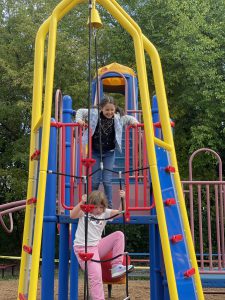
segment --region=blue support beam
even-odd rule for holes
[[[55,217],[53,222],[45,220],[43,225],[42,250],[42,269],[41,267],[42,280],[41,299],[46,300],[54,300],[54,272],[55,266],[54,262],[55,254],[55,245],[56,225],[55,223],[56,219]],[[56,216],[56,188],[57,176],[54,174],[48,174],[47,179],[47,185],[46,194],[44,215],[51,220],[52,216]],[[48,168],[56,173],[57,167],[57,146],[56,148],[57,140],[57,131],[56,127],[51,127],[50,136],[50,140],[49,151],[51,154],[48,160]]]

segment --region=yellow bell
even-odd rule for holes
[[[98,11],[94,6],[91,10],[91,26],[97,29],[102,27],[103,26],[99,15]],[[87,24],[89,25],[89,17],[88,20]]]

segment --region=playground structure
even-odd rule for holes
[[[155,245],[150,245],[150,261],[155,265],[151,265],[151,299],[181,299],[182,292],[182,299],[204,299],[202,289],[184,202],[182,189],[178,171],[174,146],[159,56],[155,48],[142,33],[137,25],[115,1],[101,0],[96,1],[109,11],[131,35],[134,42],[142,105],[144,125],[140,125],[137,129],[127,128],[127,135],[125,139],[126,164],[126,187],[129,201],[132,197],[129,188],[133,188],[135,197],[132,202],[127,202],[127,212],[126,217],[129,222],[145,222],[151,224],[150,231],[150,241],[156,241]],[[46,294],[53,292],[52,279],[45,279],[47,272],[54,275],[54,253],[55,245],[49,234],[55,235],[55,224],[60,223],[60,256],[59,276],[64,279],[68,277],[69,245],[69,225],[71,221],[68,216],[68,208],[75,204],[70,202],[70,194],[73,203],[74,198],[78,199],[83,191],[81,185],[77,186],[77,195],[73,194],[76,184],[73,178],[82,168],[78,163],[82,153],[82,149],[75,153],[74,135],[78,141],[82,134],[76,123],[71,123],[71,113],[70,100],[67,98],[63,122],[51,121],[51,116],[55,54],[57,22],[76,5],[86,1],[64,0],[55,9],[52,14],[39,29],[36,40],[33,103],[31,133],[29,176],[21,267],[18,294],[18,299],[36,299],[41,242],[43,246],[42,289],[42,299],[53,299]],[[144,54],[145,49],[151,60],[156,91],[158,112],[154,103],[152,118]],[[133,144],[133,149],[137,149],[141,145],[141,153],[145,153],[142,166],[142,174],[136,171],[139,165],[136,158],[131,169],[129,155],[133,157],[128,150],[131,135],[141,139],[140,145]],[[70,276],[71,282],[70,299],[77,299],[77,286],[78,266],[72,254]],[[45,99],[42,100],[44,69],[44,47],[46,37],[48,33],[48,52],[45,91]],[[68,280],[59,280],[59,299],[68,299]],[[57,137],[59,128],[61,128],[62,144],[60,150],[62,169],[57,169]],[[56,193],[62,205],[56,215]],[[127,111],[132,110],[134,114],[138,114],[138,107],[132,107],[126,106]],[[57,176],[61,171],[60,190],[56,190],[57,184]],[[164,272],[159,271],[158,267],[162,264],[161,251],[165,268]],[[151,189],[145,186],[151,183],[154,193],[154,202]],[[71,229],[73,237],[76,227],[76,221]],[[131,170],[135,170],[132,178],[128,177]],[[144,193],[141,199],[139,185]],[[224,262],[219,254],[221,268]],[[146,165],[150,171],[150,177],[145,169]],[[127,104],[132,104],[136,102],[127,100]],[[156,294],[157,290],[161,291],[163,295]],[[137,212],[145,212],[140,217]]]
[[[224,288],[225,284],[224,278],[225,276],[225,267],[224,232],[224,197],[225,183],[222,179],[222,161],[218,154],[210,149],[203,148],[196,151],[192,154],[189,160],[189,180],[182,181],[183,190],[186,200],[186,205],[189,211],[189,219],[191,226],[191,230],[194,234],[194,228],[197,227],[197,234],[200,238],[194,239],[196,243],[200,243],[199,247],[200,251],[196,254],[200,271],[202,283],[204,287],[219,287]],[[217,158],[219,167],[218,180],[211,181],[207,180],[193,180],[193,176],[192,167],[193,161],[196,156],[205,152],[211,154]],[[25,208],[26,199],[20,201],[16,201],[6,204],[0,205],[0,218],[2,227],[7,233],[11,233],[13,229],[12,216],[9,215],[21,210]],[[213,194],[208,192],[208,202],[207,213],[207,217],[205,222],[207,225],[207,232],[203,233],[203,217],[201,211],[204,211],[204,204],[202,200],[207,185],[209,190],[213,190]],[[6,227],[3,217],[10,219],[10,228]],[[12,268],[16,264],[6,264],[5,267]],[[195,188],[200,191],[196,194],[192,193]],[[196,208],[198,209],[198,215],[193,215]],[[215,220],[214,229],[211,224]],[[216,244],[216,250],[212,251]],[[217,215],[213,215],[215,211]],[[108,270],[104,270],[105,274]],[[122,283],[125,283],[122,278]],[[58,90],[56,96],[60,91]]]
[[[159,243],[161,243],[166,273],[162,277],[157,276],[156,268],[152,267],[151,281],[152,299],[157,298],[156,289],[162,291],[161,298],[179,299],[184,296],[188,299],[203,298],[202,288],[189,227],[177,165],[168,111],[159,58],[154,47],[142,34],[139,28],[115,1],[97,1],[110,12],[133,37],[139,80],[146,140],[150,173],[154,194],[160,237],[151,250],[151,261],[156,265],[158,260],[153,253],[159,253]],[[40,253],[45,199],[52,199],[52,194],[48,195],[48,187],[50,187],[50,193],[54,193],[56,184],[48,182],[46,186],[48,170],[53,170],[56,153],[50,143],[50,128],[54,66],[57,22],[73,7],[83,1],[62,1],[53,12],[52,16],[42,25],[37,35],[35,56],[34,91],[31,133],[31,150],[30,154],[31,160],[29,173],[28,192],[28,203],[25,220],[23,246],[18,297],[22,299],[35,299],[36,295]],[[144,46],[152,60],[153,74],[156,85],[161,127],[164,140],[155,137],[151,113],[144,55]],[[46,78],[44,107],[42,113],[42,96],[44,39],[49,30],[49,39]],[[157,228],[151,230],[152,241],[156,241],[158,233]],[[43,246],[49,236],[44,227],[43,236]],[[160,155],[163,159],[163,164],[157,160],[157,150],[161,151]],[[171,212],[176,223],[176,227],[168,219],[168,213],[172,217]],[[59,265],[59,272],[64,275],[68,274],[68,269],[64,267],[62,273]],[[43,259],[50,260],[47,253],[45,254],[43,248]],[[59,286],[59,290],[64,295],[68,292]],[[59,260],[66,262],[64,251],[60,251],[64,257]],[[48,153],[51,153],[51,162],[48,163]],[[60,226],[60,231],[66,230],[66,226]],[[43,286],[43,290],[47,292],[49,286]],[[52,173],[51,181],[57,180]],[[42,128],[42,137],[40,141],[40,128]],[[40,156],[40,164],[35,160]],[[52,135],[57,133],[51,128]],[[47,282],[43,273],[43,282]],[[163,284],[166,278],[168,286]],[[178,259],[182,255],[182,262]],[[52,209],[51,205],[47,208]],[[154,149],[156,144],[158,148]],[[45,205],[45,214],[47,209]]]
[[[182,181],[183,190],[186,200],[186,205],[189,212],[189,220],[191,227],[192,236],[195,243],[199,243],[199,253],[196,253],[203,286],[210,287],[224,287],[224,278],[225,272],[224,268],[225,264],[224,233],[224,191],[225,183],[222,179],[222,162],[220,157],[214,150],[203,148],[194,152],[189,159],[189,180]],[[200,154],[205,152],[210,153],[217,158],[219,167],[218,180],[210,181],[206,180],[193,180],[192,164],[195,157]],[[0,220],[2,228],[8,233],[12,233],[13,229],[13,219],[12,214],[18,211],[25,209],[26,200],[20,200],[0,205]],[[203,234],[203,220],[202,211],[204,211],[204,205],[202,200],[206,186],[208,190],[206,203],[207,205],[207,216],[206,220],[207,228],[207,232]],[[9,219],[10,227],[8,228],[4,221],[4,217]],[[199,238],[195,240],[195,227],[197,227],[197,234]],[[192,193],[194,188],[198,190],[197,194]],[[198,209],[198,215],[193,214],[197,207]],[[63,208],[57,210],[59,213],[63,213]],[[215,220],[214,228],[213,229],[211,223]],[[56,94],[56,101],[58,98],[59,89]],[[217,250],[212,251],[213,247],[213,243]],[[209,189],[213,190],[213,194],[209,193]],[[59,180],[58,189],[60,185],[60,181]],[[218,275],[214,279],[214,275]]]

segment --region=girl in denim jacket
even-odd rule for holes
[[[116,114],[117,108],[112,97],[104,97],[100,103],[100,120],[98,117],[98,108],[92,108],[90,112],[90,124],[92,139],[92,156],[96,161],[92,169],[93,174],[92,177],[92,190],[97,190],[99,186],[102,175],[102,180],[104,188],[105,193],[107,197],[108,203],[108,207],[112,209],[112,172],[107,170],[113,170],[115,155],[115,148],[122,152],[121,146],[122,140],[122,136],[123,126],[128,125],[138,125],[138,120],[132,116],[128,115],[123,115],[117,112]],[[76,122],[80,124],[81,126],[85,126],[85,121],[88,117],[88,109],[79,109],[76,114]],[[83,143],[86,144],[88,143],[88,130],[85,130],[83,137]],[[101,153],[100,149],[102,149],[102,158],[103,168],[99,172],[101,160]],[[99,138],[100,134],[101,130],[101,144]]]

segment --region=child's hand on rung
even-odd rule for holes
[[[85,121],[81,120],[78,120],[77,123],[81,126],[85,126],[86,125]]]
[[[84,204],[87,202],[87,194],[84,194],[83,193],[81,202]]]
[[[120,190],[120,196],[121,198],[125,198],[125,191],[124,190]]]

